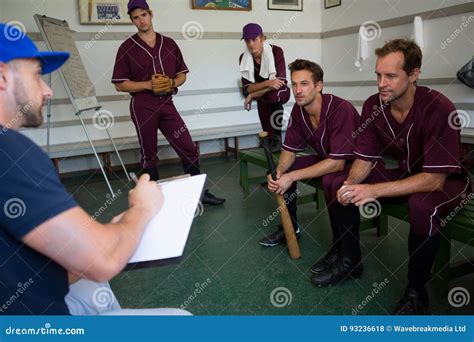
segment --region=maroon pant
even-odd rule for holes
[[[408,202],[409,214],[410,230],[417,235],[422,236],[430,236],[436,234],[444,224],[441,222],[457,207],[458,207],[471,191],[471,185],[469,177],[447,178],[442,191],[426,192],[415,193],[406,197],[396,198],[384,198],[378,199],[381,203],[386,202]],[[334,205],[338,204],[336,195],[338,190],[346,179],[348,174],[348,170],[331,174],[326,176],[323,182],[324,189],[328,205],[334,213]],[[363,183],[371,184],[398,180],[406,177],[400,169],[385,169],[381,167],[375,167],[367,178]],[[350,209],[354,205],[350,205],[344,208]]]
[[[291,91],[286,85],[283,89],[272,91],[262,96],[257,99],[257,106],[259,117],[261,124],[263,130],[268,132],[269,137],[275,135],[275,130],[280,131],[282,126],[283,116],[283,104],[287,103],[290,97]]]
[[[182,161],[183,165],[199,165],[199,154],[187,128],[186,125],[177,111],[170,97],[161,97],[153,95],[152,93],[139,93],[134,95],[130,103],[130,109],[131,117],[136,129],[140,144],[141,154],[141,163],[143,168],[147,168],[154,167],[158,162],[158,129],[162,132]]]

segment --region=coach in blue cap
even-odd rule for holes
[[[102,224],[90,219],[89,215],[79,207],[60,182],[53,165],[46,154],[31,140],[17,131],[21,127],[36,127],[42,124],[42,108],[45,102],[53,93],[40,76],[55,70],[65,63],[69,56],[67,52],[40,52],[29,38],[15,26],[0,23],[0,185],[0,237],[0,315],[58,315],[96,313],[91,302],[98,285],[103,282],[100,288],[110,289],[107,282],[123,269],[134,252],[149,221],[159,212],[163,201],[160,188],[145,175],[141,177],[128,199],[130,208],[107,224]],[[157,310],[147,310],[145,314],[189,314],[181,310]],[[123,311],[116,302],[105,310],[115,310],[114,314],[140,314],[134,310]],[[85,278],[71,286],[71,292],[69,284],[80,278]]]

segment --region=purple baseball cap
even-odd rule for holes
[[[249,23],[243,27],[243,34],[241,40],[246,39],[254,39],[263,33],[263,30],[261,26],[255,23]]]
[[[146,0],[130,0],[128,3],[127,8],[128,6],[128,10],[127,14],[130,14],[133,10],[137,8],[141,8],[147,10],[149,9],[149,5],[147,4]]]
[[[49,74],[63,65],[70,56],[69,52],[38,51],[38,49],[27,35],[15,25],[0,23],[0,62],[7,63],[16,59],[28,59],[32,58],[40,61],[42,68],[42,74]]]

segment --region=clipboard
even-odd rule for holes
[[[161,266],[179,263],[182,259],[196,211],[202,211],[202,204],[200,201],[202,196],[206,178],[205,173],[191,177],[179,178],[160,183],[162,190],[164,199],[163,206],[159,213],[151,220],[147,226],[136,251],[125,268],[125,270],[129,270],[150,267]]]

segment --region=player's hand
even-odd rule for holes
[[[150,176],[147,174],[143,174],[139,179],[133,191],[129,191],[129,204],[130,208],[139,208],[143,210],[146,215],[150,215],[150,218],[157,214],[162,207],[163,203],[163,197],[161,187],[157,185],[155,181],[150,181]]]
[[[285,173],[277,180],[278,188],[275,192],[277,194],[283,195],[288,189],[294,181],[289,173]]]
[[[343,186],[338,190],[338,201],[343,205],[353,204],[357,206],[361,206],[369,202],[374,201],[378,197],[374,190],[373,185],[369,184],[349,184],[346,181]]]
[[[253,100],[251,95],[249,94],[246,98],[244,102],[244,109],[248,111],[252,110],[251,109],[251,105],[252,101]]]
[[[277,191],[279,186],[278,181],[281,177],[281,172],[277,170],[276,173],[276,179],[278,180],[273,180],[271,173],[270,172],[267,176],[268,189],[272,192],[276,192]]]
[[[285,82],[283,80],[279,79],[275,79],[271,80],[268,80],[267,86],[272,89],[277,90],[284,86],[285,84]]]
[[[343,185],[340,188],[337,192],[337,199],[340,204],[344,206],[346,206],[351,203],[351,191],[349,188],[350,185],[352,185],[352,182],[348,181],[344,181]]]

